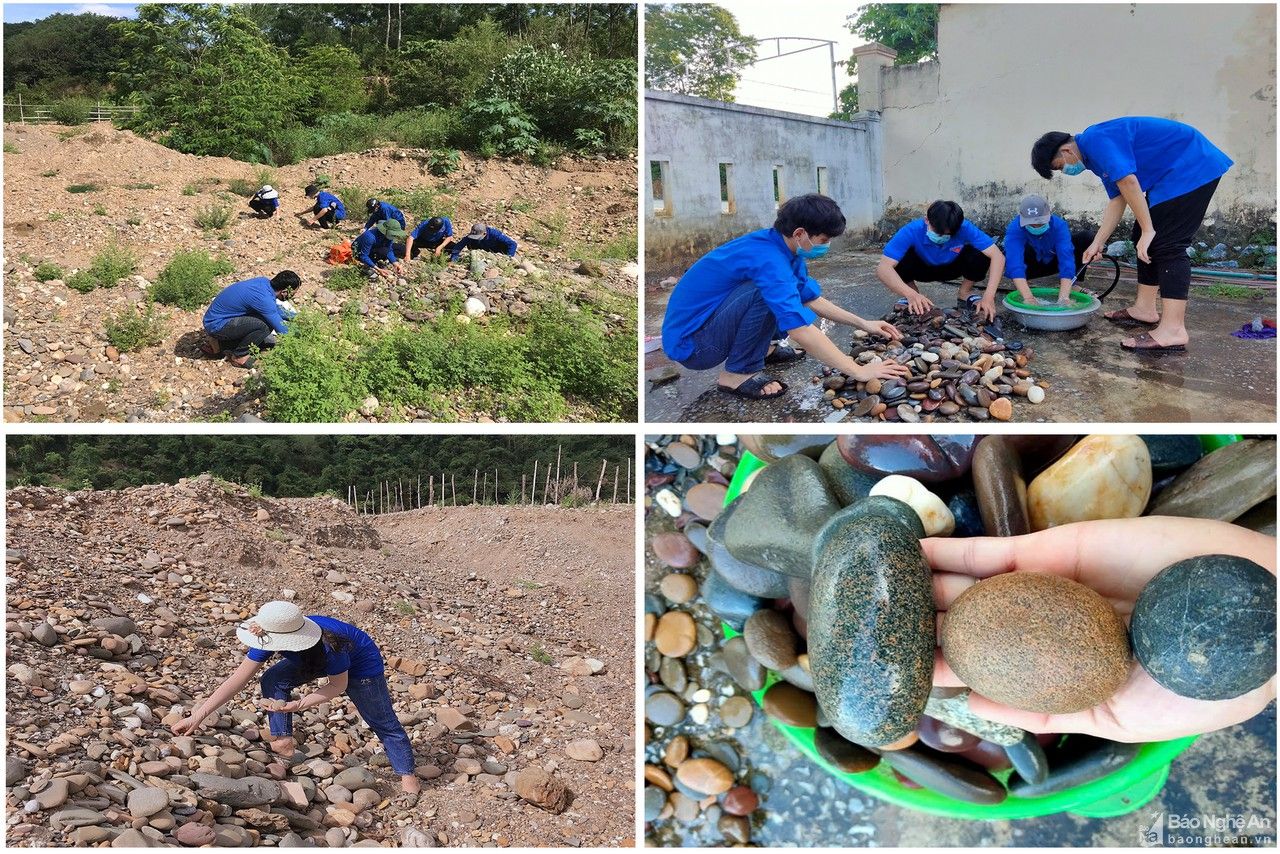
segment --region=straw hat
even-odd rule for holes
[[[272,601],[263,605],[253,619],[237,628],[237,637],[248,647],[276,652],[299,651],[309,648],[321,639],[322,629],[318,624],[304,615],[295,603],[284,601]],[[259,629],[257,633],[250,629],[255,626]]]

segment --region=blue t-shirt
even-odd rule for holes
[[[379,202],[378,206],[372,214],[367,219],[364,227],[367,229],[386,219],[394,219],[399,223],[402,229],[407,228],[404,214],[397,208],[393,205],[387,202]]]
[[[914,249],[917,256],[926,263],[935,266],[945,265],[953,262],[966,245],[970,245],[982,252],[995,244],[991,238],[966,219],[962,223],[957,234],[951,235],[945,244],[934,244],[927,236],[927,220],[922,218],[908,223],[901,227],[886,245],[882,254],[896,261],[901,261],[909,249]]]
[[[340,221],[346,218],[345,208],[340,199],[334,195],[326,191],[320,191],[317,195],[313,213],[318,214],[322,211],[330,207],[334,208],[335,220]]]
[[[373,267],[378,259],[384,259],[394,264],[398,260],[395,254],[392,240],[373,228],[369,228],[353,241],[352,246],[353,257],[366,266]]]
[[[766,228],[742,236],[720,246],[703,256],[684,273],[669,298],[662,331],[663,350],[675,361],[685,361],[694,354],[692,338],[734,289],[745,283],[754,284],[776,319],[780,329],[788,331],[812,324],[818,316],[804,305],[822,295],[820,284],[808,275],[805,261],[787,246],[782,235],[773,228]]]
[[[350,643],[350,649],[338,651],[325,646],[323,674],[330,677],[347,671],[349,679],[361,679],[381,675],[384,671],[384,663],[377,646],[370,636],[355,626],[330,617],[318,615],[308,615],[310,619],[319,624],[321,628],[345,639]],[[306,651],[272,651],[260,648],[250,648],[246,654],[248,659],[255,662],[265,662],[277,653],[287,660],[298,662],[304,659]]]
[[[452,245],[450,257],[452,261],[457,261],[464,249],[473,249],[515,256],[517,249],[517,242],[494,227],[487,227],[485,238],[476,238],[466,237]]]
[[[1040,235],[1031,234],[1019,222],[1019,216],[1015,215],[1006,228],[1004,246],[1006,261],[1004,274],[1011,279],[1026,278],[1025,252],[1027,247],[1032,248],[1035,258],[1042,263],[1049,263],[1056,255],[1059,278],[1074,278],[1076,271],[1073,245],[1069,225],[1064,219],[1056,215],[1051,216],[1048,231]]]
[[[255,316],[267,323],[277,334],[285,334],[287,329],[269,279],[265,277],[256,277],[229,285],[216,296],[203,316],[203,326],[209,333],[217,333],[227,322],[236,317]]]
[[[262,191],[259,191],[252,196],[252,201],[263,202],[263,201],[268,202],[273,209],[279,209],[280,203],[278,196],[274,198],[268,199],[264,198]]]
[[[427,220],[420,222],[410,234],[415,244],[421,242],[431,249],[436,248],[446,237],[450,237],[454,234],[451,220],[447,217],[442,217],[442,226],[434,231],[427,231]]]
[[[1135,175],[1151,206],[1189,192],[1225,174],[1233,164],[1232,160],[1195,128],[1173,120],[1151,117],[1124,117],[1091,125],[1074,137],[1085,166],[1101,178],[1108,197],[1113,199],[1120,195],[1117,182],[1130,174]]]

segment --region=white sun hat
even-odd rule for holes
[[[236,636],[248,647],[276,652],[305,650],[321,639],[322,629],[318,624],[304,615],[296,604],[286,601],[272,601],[263,605],[254,618],[237,628]],[[251,630],[256,626],[258,632]]]
[[[263,198],[268,200],[278,198],[279,194],[271,185],[263,185],[259,192],[262,193]]]

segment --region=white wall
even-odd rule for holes
[[[853,231],[870,225],[880,216],[883,205],[878,121],[872,116],[849,123],[654,91],[645,92],[645,150],[643,160],[646,257],[652,264],[668,260],[690,260],[716,244],[748,232],[772,225],[776,212],[773,190],[773,165],[781,164],[784,199],[817,190],[817,167],[826,166],[829,185],[826,192],[839,203]],[[666,192],[671,215],[656,214],[649,165],[653,160],[670,162]],[[719,163],[732,163],[732,185],[736,211],[722,214]]]

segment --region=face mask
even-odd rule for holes
[[[1028,232],[1034,235],[1042,235],[1047,232],[1050,224],[1046,223],[1038,226],[1027,226],[1025,227]]]
[[[927,236],[931,242],[937,245],[942,245],[946,243],[950,240],[950,236],[946,235],[940,235],[936,233],[931,229],[927,229]]]
[[[818,245],[813,243],[810,238],[810,248],[806,249],[801,247],[797,249],[797,254],[802,258],[809,260],[820,258],[827,254],[829,248],[829,244]]]
[[[1085,165],[1081,162],[1074,162],[1076,163],[1065,164],[1062,169],[1063,173],[1070,176],[1080,175],[1086,169]]]

